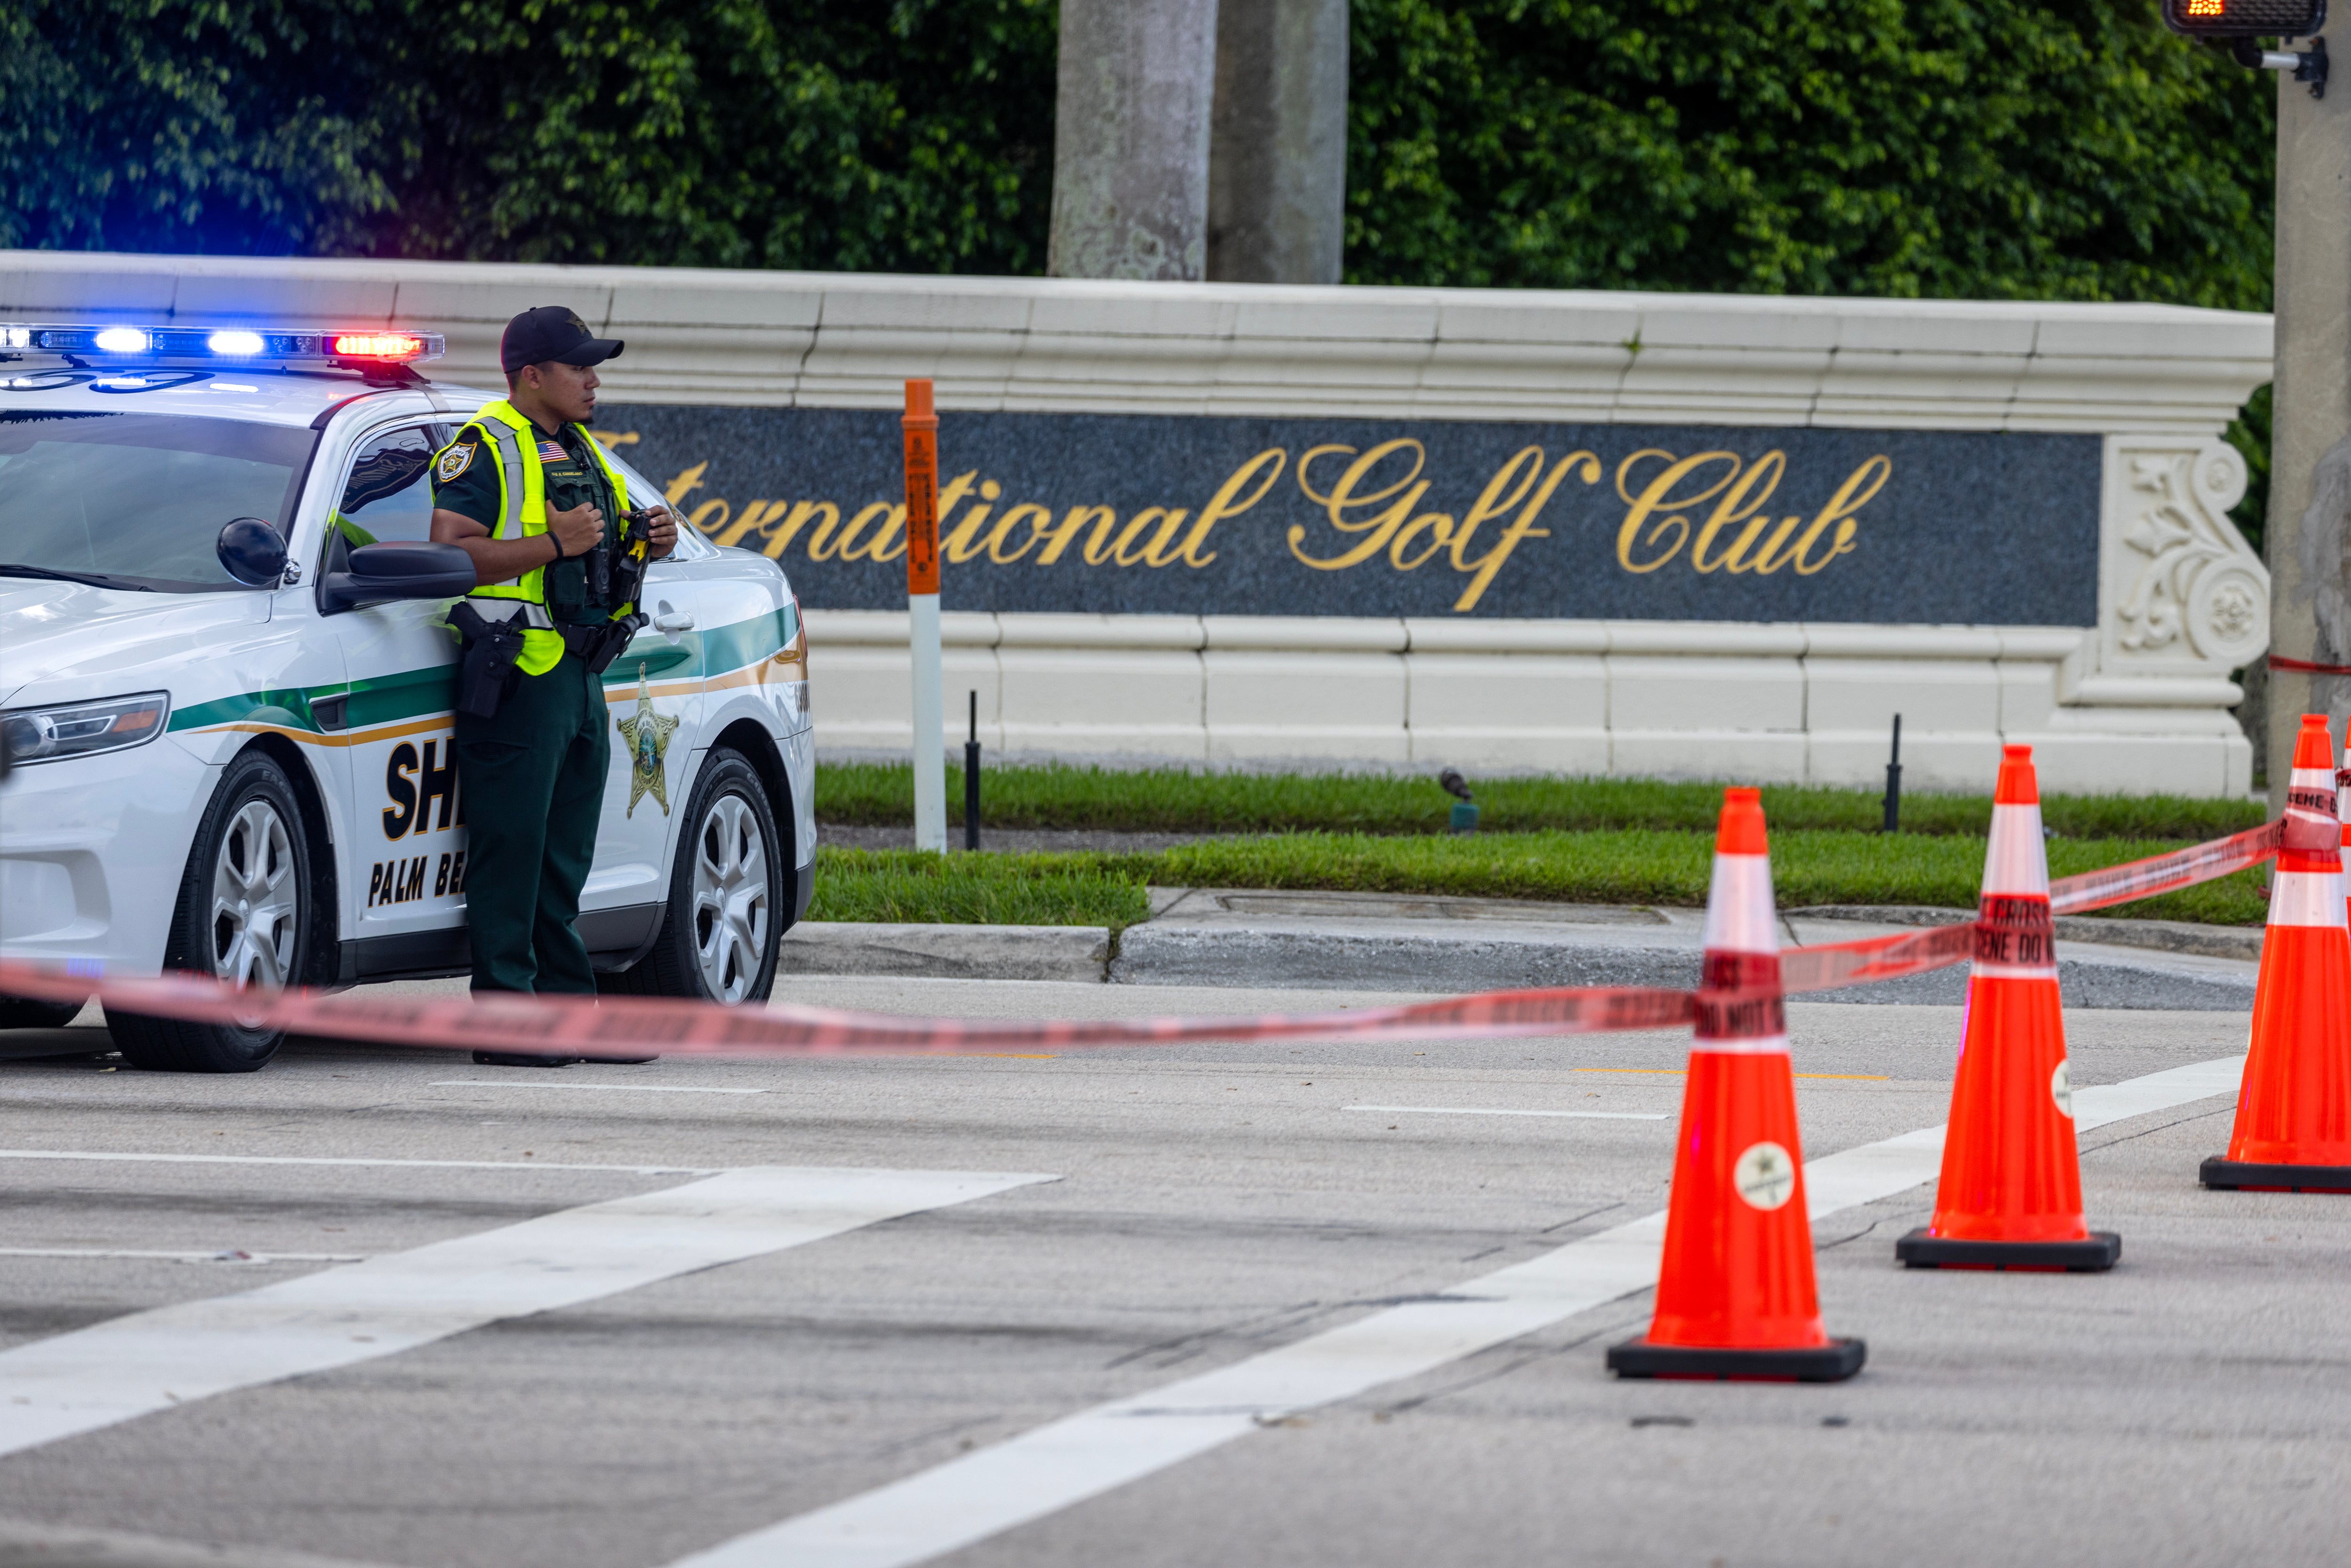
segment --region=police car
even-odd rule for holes
[[[0,323],[0,956],[114,975],[191,969],[246,987],[327,986],[467,972],[465,796],[451,743],[456,641],[443,619],[474,576],[462,550],[429,542],[432,457],[489,394],[426,381],[414,367],[443,351],[435,334]],[[652,566],[640,604],[653,620],[603,674],[615,740],[595,859],[578,920],[605,989],[739,1004],[769,995],[782,934],[808,907],[815,852],[806,645],[796,599],[775,561],[682,531],[673,557]],[[114,1042],[138,1066],[193,1071],[254,1070],[280,1044],[268,1030],[110,1015]],[[53,1026],[70,1007],[0,998],[0,1027]],[[615,455],[633,496],[661,491]]]

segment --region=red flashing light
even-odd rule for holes
[[[391,360],[407,360],[421,357],[426,345],[417,335],[400,333],[342,333],[333,337],[332,347],[335,355],[342,357]]]

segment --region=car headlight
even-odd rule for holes
[[[0,740],[12,765],[25,765],[136,747],[162,733],[170,705],[168,693],[149,693],[122,698],[0,712]]]

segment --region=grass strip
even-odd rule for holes
[[[1122,928],[1148,915],[1147,879],[1132,869],[1103,864],[1105,857],[1066,854],[938,854],[910,851],[848,851],[821,847],[808,919],[824,921],[1018,925],[1086,925]]]
[[[1355,773],[1260,774],[1171,768],[1131,771],[1052,765],[984,768],[982,826],[997,828],[1226,833],[1321,831],[1398,835],[1443,831],[1452,801],[1430,778]],[[1645,830],[1712,832],[1720,807],[1721,784],[1613,779],[1502,778],[1472,781],[1486,831]],[[2050,795],[2043,802],[2044,823],[2064,838],[2200,841],[2260,824],[2266,813],[2260,802],[2164,796]],[[910,765],[833,763],[816,769],[817,813],[820,821],[858,825],[899,825],[912,822],[912,772]],[[1874,790],[1765,785],[1762,800],[1772,829],[1875,831],[1882,824],[1882,798]],[[1900,818],[1906,836],[1983,835],[1990,823],[1990,795],[1907,794]],[[946,797],[959,823],[963,771],[948,767]]]
[[[1429,894],[1600,904],[1704,904],[1711,864],[1710,836],[1654,829],[1461,837],[1306,833],[1210,841],[1155,853],[949,854],[820,849],[812,919],[1123,925],[1144,918],[1146,884]],[[1981,840],[1823,831],[1773,832],[1773,876],[1782,908],[1834,903],[1973,907],[1984,860]],[[2105,913],[2222,925],[2258,925],[2265,916],[2261,868]],[[2053,840],[2048,846],[2052,873],[2059,876],[2132,861],[2181,846],[2177,840]]]

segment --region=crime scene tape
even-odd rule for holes
[[[94,996],[110,1007],[147,1015],[282,1029],[305,1035],[402,1045],[587,1056],[643,1054],[724,1057],[942,1054],[987,1050],[1158,1045],[1190,1041],[1280,1039],[1461,1038],[1567,1034],[1674,1027],[1695,1018],[1694,992],[1665,988],[1592,988],[1494,992],[1401,1006],[1322,1013],[1115,1019],[993,1021],[907,1017],[776,1003],[758,1010],[685,1001],[615,997],[384,997],[293,989],[256,997],[195,975],[93,979],[14,962],[0,962],[0,994],[68,1001]]]
[[[933,1054],[1283,1039],[1344,1040],[1551,1036],[1679,1027],[1696,1020],[1699,994],[1672,988],[1570,988],[1489,992],[1393,1007],[1317,1013],[998,1021],[903,1016],[774,1003],[757,1010],[688,1001],[621,997],[403,997],[293,989],[264,994],[235,990],[212,977],[181,973],[142,977],[107,977],[0,959],[0,994],[60,1001],[98,1000],[115,1010],[196,1021],[225,1021],[316,1037],[429,1048],[616,1057],[645,1054],[724,1058]],[[2224,876],[2273,857],[2281,847],[2335,848],[2341,835],[2329,800],[2293,804],[2285,817],[2219,841],[2053,882],[2052,913],[2076,913],[2135,900]],[[1792,996],[1870,983],[1955,965],[1972,955],[1979,921],[1782,952],[1781,990]]]

